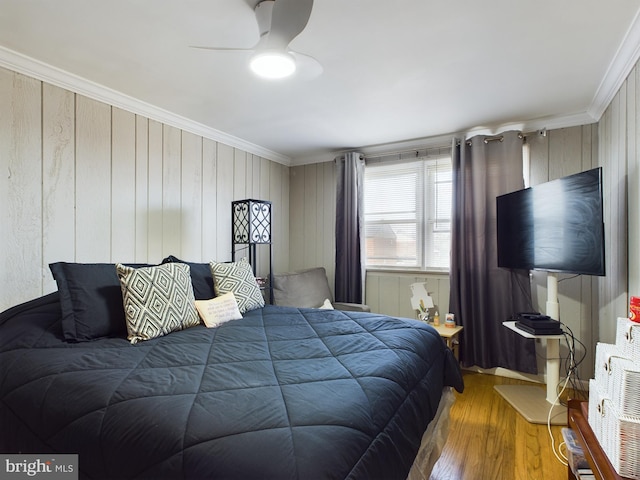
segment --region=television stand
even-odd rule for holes
[[[548,424],[549,412],[553,407],[551,414],[551,425],[566,425],[567,415],[565,407],[558,404],[554,405],[557,396],[556,389],[559,382],[560,361],[559,354],[559,341],[564,338],[564,334],[554,335],[534,335],[519,329],[515,325],[516,321],[507,321],[502,324],[513,331],[526,338],[545,339],[547,343],[546,356],[547,385],[545,390],[537,385],[497,385],[493,388],[528,421],[537,424]]]

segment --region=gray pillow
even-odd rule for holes
[[[278,274],[273,276],[273,291],[275,304],[281,306],[290,306],[304,308],[318,308],[323,305],[324,301],[328,298],[333,303],[333,298],[329,287],[325,267],[318,267],[301,271]]]

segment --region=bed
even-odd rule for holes
[[[457,362],[435,330],[422,322],[370,313],[265,305],[242,312],[242,317],[208,329],[203,323],[132,344],[122,326],[122,291],[114,288],[113,265],[94,263],[92,272],[70,275],[72,264],[64,264],[66,279],[58,267],[58,291],[11,308],[0,315],[0,451],[8,453],[78,453],[80,477],[90,479],[313,478],[407,478],[421,445],[428,441],[437,413],[452,396],[451,389],[464,390]],[[190,264],[191,283],[196,300],[212,297],[211,282],[202,265]],[[74,331],[69,333],[69,300],[73,301]]]

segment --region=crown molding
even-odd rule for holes
[[[622,42],[612,60],[599,86],[587,112],[598,121],[609,105],[640,58],[640,11],[638,11],[625,35]]]
[[[419,138],[405,141],[323,152],[308,156],[292,158],[291,166],[298,166],[331,161],[349,151],[357,151],[367,156],[391,155],[411,150],[427,148],[450,144],[453,138],[463,138],[467,139],[477,135],[495,135],[512,130],[517,130],[524,133],[533,132],[545,129],[550,130],[591,124],[599,121],[587,112],[580,112],[572,114],[542,117],[525,121],[504,123],[491,126],[482,126],[474,127],[464,131],[435,136]]]
[[[389,155],[416,149],[421,149],[438,146],[448,145],[452,140],[453,136],[451,134],[441,135],[414,139],[397,142],[364,146],[356,148],[346,148],[338,150],[329,150],[302,157],[297,157],[292,159],[292,166],[298,166],[332,161],[348,152],[356,151],[366,156],[373,157],[380,155]]]
[[[145,102],[40,61],[1,46],[0,47],[0,66],[93,99],[195,134],[227,145],[287,166],[292,165],[289,157],[207,126]]]
[[[586,111],[569,114],[549,116],[541,117],[519,122],[510,122],[488,127],[481,126],[473,128],[456,136],[467,139],[477,135],[496,135],[506,131],[515,130],[525,133],[538,131],[544,129],[551,130],[555,129],[566,128],[595,123],[599,121]]]
[[[292,158],[199,123],[129,96],[4,47],[0,46],[0,66],[105,103],[190,132],[287,166],[301,165],[331,161],[338,156],[354,149],[329,150],[302,157]],[[485,134],[493,135],[502,131],[516,129],[525,132],[543,129],[554,129],[594,123],[599,120],[640,58],[640,10],[634,18],[622,42],[608,68],[587,111],[567,115],[546,117],[520,122],[514,122],[491,126],[481,126],[470,129],[463,133],[456,132],[435,137],[427,137],[387,144],[364,146],[355,149],[367,155],[376,155],[421,148],[443,142],[455,136],[467,138],[474,135]]]

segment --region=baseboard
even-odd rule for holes
[[[546,375],[542,374],[536,374],[538,375],[524,373],[515,371],[501,367],[486,369],[475,366],[470,367],[462,367],[462,369],[476,373],[488,374],[537,383],[546,384]],[[574,380],[574,383],[578,386],[581,391],[588,392],[589,390],[589,384],[588,380]],[[566,378],[565,376],[560,377],[560,382],[564,382]]]
[[[472,372],[499,376],[521,380],[544,384],[546,383],[545,376],[540,374],[536,375],[532,374],[528,374],[511,370],[501,367],[487,369],[476,366],[470,367],[463,367],[463,370],[467,370]]]

